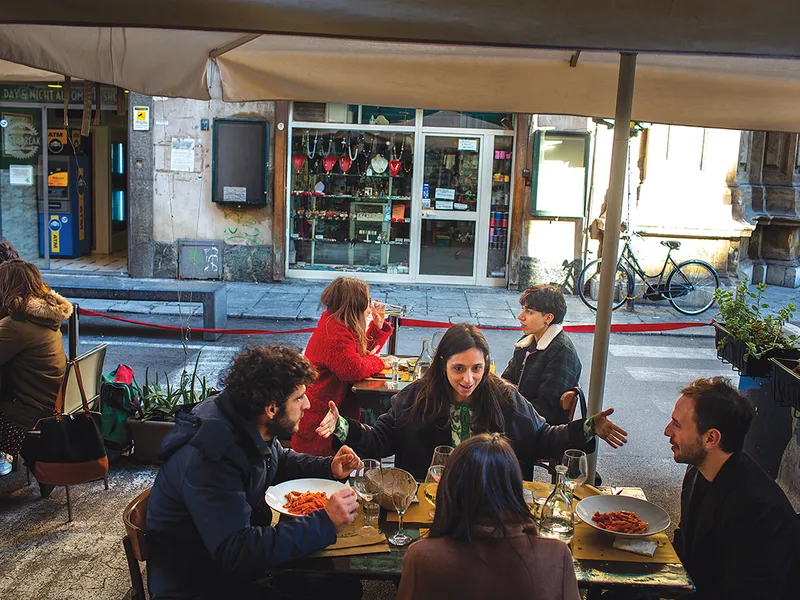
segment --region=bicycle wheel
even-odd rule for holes
[[[696,260],[690,260],[679,264],[670,274],[667,280],[667,296],[671,305],[680,312],[687,315],[697,315],[709,309],[714,301],[714,294],[719,286],[719,278],[713,267],[704,261]]]
[[[581,272],[576,285],[580,299],[592,310],[597,310],[602,259],[589,263]],[[616,309],[624,304],[631,294],[633,283],[633,277],[622,265],[618,264],[616,273],[612,309]]]

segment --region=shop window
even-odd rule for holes
[[[393,125],[408,126],[415,126],[416,109],[410,108],[387,107],[374,105],[340,104],[331,103],[295,102],[293,106],[293,120],[297,122],[318,123],[332,123],[389,126]]]
[[[289,265],[290,269],[350,271],[401,274],[408,273],[414,136],[410,134],[390,131],[326,130],[298,129],[293,130],[291,144],[291,190],[288,210],[290,226]]]
[[[267,200],[268,121],[256,119],[215,119],[213,127],[212,192],[212,201],[222,203],[249,204],[265,204]]]
[[[580,217],[584,215],[587,188],[588,134],[580,133],[553,133],[539,130],[534,139],[534,181],[532,187],[532,204],[531,213],[536,216]]]
[[[513,130],[513,113],[474,112],[445,110],[423,110],[423,127],[447,127],[472,129]]]

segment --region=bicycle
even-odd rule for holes
[[[639,263],[630,245],[631,235],[623,235],[624,245],[617,265],[613,303],[614,310],[643,294],[645,299],[656,301],[667,300],[679,312],[688,315],[697,315],[709,309],[714,301],[714,293],[719,287],[719,276],[711,265],[702,260],[694,259],[678,263],[671,257],[671,252],[680,248],[680,242],[665,239],[660,243],[669,249],[660,273],[653,275],[647,275]],[[590,308],[596,311],[602,258],[588,263],[578,278],[577,289],[580,299]],[[638,293],[634,295],[635,279],[638,275],[644,284]],[[668,265],[672,266],[671,271],[667,269]]]

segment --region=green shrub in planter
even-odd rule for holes
[[[767,285],[757,283],[755,292],[749,289],[747,278],[743,278],[741,284],[732,291],[721,288],[716,291],[714,296],[719,308],[717,319],[720,323],[715,323],[715,339],[719,358],[729,363],[745,377],[769,377],[772,371],[772,366],[767,359],[774,357],[800,357],[800,351],[796,347],[800,337],[795,335],[787,335],[783,328],[797,310],[791,302],[774,313],[769,313],[769,306],[763,298]]]
[[[135,459],[141,462],[158,463],[158,450],[163,439],[174,425],[173,411],[180,406],[191,406],[218,392],[214,387],[208,385],[205,377],[198,378],[197,374],[200,357],[199,353],[191,375],[184,369],[178,385],[173,386],[165,372],[165,385],[161,384],[157,373],[154,383],[150,381],[148,368],[145,375],[145,384],[142,390],[141,405],[138,419],[131,419],[127,421],[133,441]]]

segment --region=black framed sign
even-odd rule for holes
[[[266,204],[268,200],[268,176],[269,122],[264,119],[215,119],[213,124],[212,189],[212,201],[221,203],[244,204]]]

